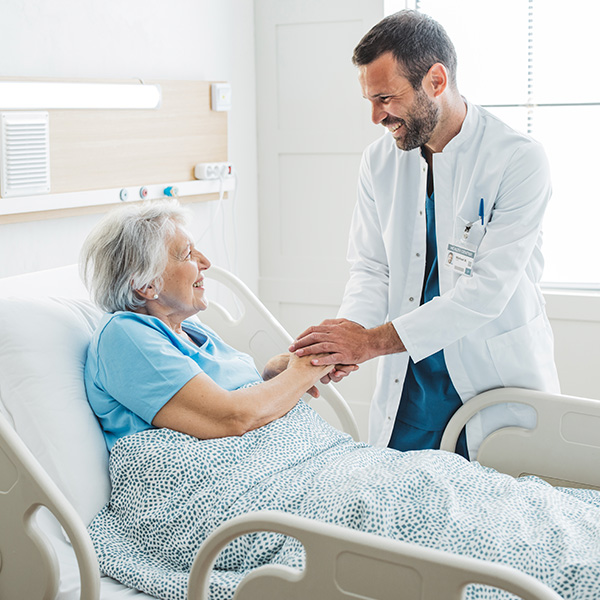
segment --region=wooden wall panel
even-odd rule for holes
[[[150,184],[173,181],[185,181],[193,179],[193,167],[197,162],[223,161],[227,160],[227,112],[210,111],[210,82],[197,82],[156,81],[162,86],[162,105],[159,110],[50,110],[51,184],[53,193],[109,188],[146,183]]]
[[[158,110],[49,110],[51,194],[187,181],[194,180],[193,169],[198,162],[223,162],[227,160],[227,113],[210,110],[210,82],[192,81],[148,81],[162,86],[162,104]],[[72,215],[75,209],[30,214],[12,215],[0,220],[6,222]],[[195,196],[194,200],[215,199],[215,193],[204,196]],[[85,207],[82,212],[105,210],[106,207]]]

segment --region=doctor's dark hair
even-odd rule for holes
[[[92,298],[101,309],[110,313],[117,311],[130,311],[144,306],[146,301],[135,292],[153,285],[159,294],[163,284],[162,277],[169,258],[169,245],[179,227],[187,227],[188,214],[175,199],[128,205],[110,212],[90,233],[83,244],[80,256],[80,274]]]
[[[429,16],[414,10],[402,10],[385,18],[371,28],[355,48],[352,59],[355,66],[368,65],[385,53],[391,52],[400,66],[400,73],[408,79],[414,89],[419,89],[423,78],[436,62],[444,65],[448,73],[450,87],[456,90],[456,79],[457,61],[456,52],[453,44],[443,27]]]

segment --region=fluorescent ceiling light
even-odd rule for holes
[[[0,81],[0,109],[30,110],[46,109],[155,109],[160,107],[161,101],[161,89],[159,85],[154,85],[138,83],[97,83],[13,81]]]

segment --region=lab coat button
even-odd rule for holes
[[[412,302],[414,301],[414,298],[413,297],[409,297],[409,301]]]
[[[420,253],[416,253],[416,257],[420,257]]]
[[[396,383],[399,383],[399,379],[395,379],[394,382],[394,383],[398,384]]]

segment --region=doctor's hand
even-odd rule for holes
[[[312,326],[299,335],[290,347],[289,350],[299,356],[328,353],[324,356],[312,360],[313,364],[356,365],[370,358],[367,347],[368,339],[367,329],[357,323],[346,319],[327,319],[317,326]]]
[[[359,366],[355,364],[351,365],[336,364],[334,369],[329,374],[325,376],[320,380],[322,384],[327,384],[332,381],[335,383],[337,383],[354,371],[358,370]]]
[[[317,365],[333,364],[338,365],[356,365],[381,355],[405,351],[405,348],[392,324],[388,323],[372,329],[367,329],[355,322],[344,319],[331,319],[323,321],[319,326],[311,326],[306,330],[294,341],[289,350],[299,356],[326,353],[326,355],[312,360],[312,364]]]

